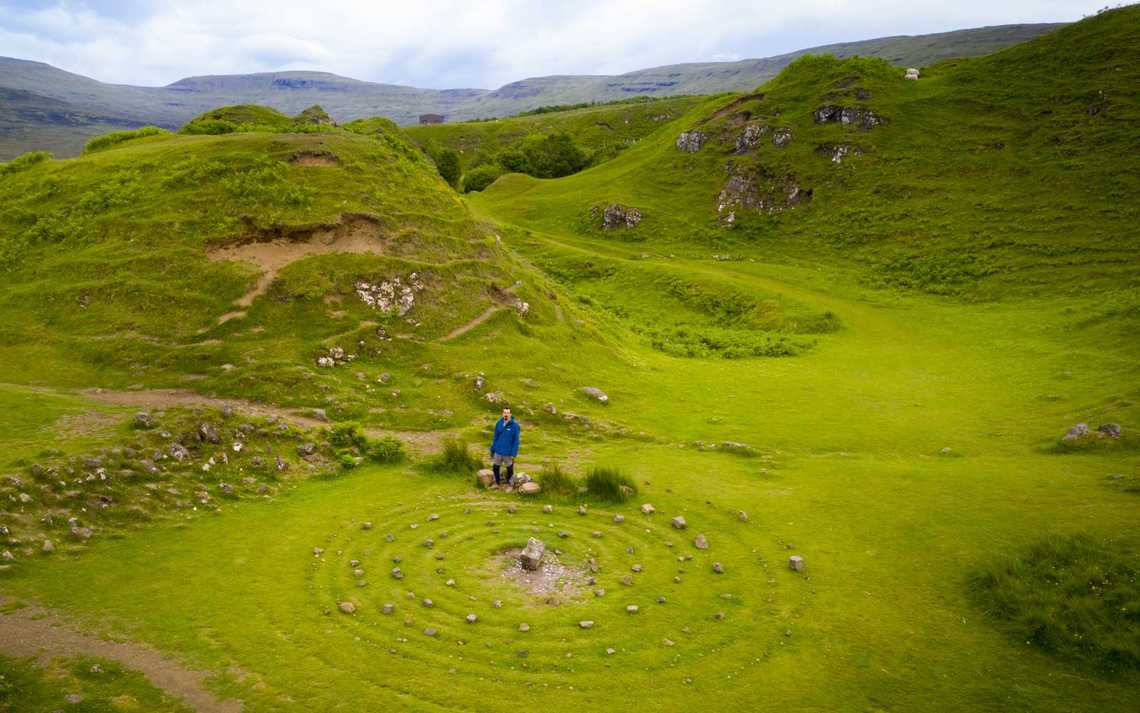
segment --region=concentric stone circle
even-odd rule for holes
[[[518,501],[495,495],[467,495],[367,510],[307,547],[312,605],[361,644],[395,656],[410,676],[416,666],[441,667],[453,673],[496,677],[501,680],[560,681],[574,673],[580,689],[589,687],[590,674],[604,673],[617,659],[647,673],[687,666],[714,656],[752,657],[780,646],[787,626],[780,617],[781,578],[803,579],[802,573],[783,573],[770,537],[731,513],[702,517],[686,512],[687,530],[671,528],[669,514],[642,515],[636,504],[608,507],[591,505],[584,516],[571,505],[558,505],[544,513],[542,501]],[[528,537],[538,537],[563,561],[583,567],[594,579],[575,596],[552,605],[502,577],[503,551],[524,546]],[[697,549],[692,542],[703,526],[710,530],[708,550]]]

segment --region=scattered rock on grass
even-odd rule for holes
[[[798,571],[803,571],[805,568],[805,563],[803,557],[798,555],[794,555],[789,557],[788,563],[791,570]]]
[[[709,544],[707,538],[704,533],[698,533],[694,539],[693,545],[698,549],[705,550],[709,549]]]
[[[679,515],[672,518],[671,523],[672,527],[679,530],[687,528],[687,523],[684,517]]]
[[[593,399],[603,404],[608,403],[609,399],[608,395],[600,389],[592,386],[587,386],[580,389],[581,392],[588,397]]]
[[[350,615],[356,613],[356,605],[352,602],[346,601],[338,603],[338,608],[342,613]]]
[[[532,537],[533,538],[529,538],[526,546],[520,555],[520,563],[523,568],[529,571],[537,571],[541,564],[542,559],[545,553],[546,546],[542,541]]]
[[[648,503],[643,503],[640,508],[642,513],[647,515],[655,513],[655,508],[652,504]]]

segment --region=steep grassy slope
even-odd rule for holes
[[[327,407],[333,416],[444,426],[476,406],[466,377],[452,385],[453,375],[482,367],[465,361],[452,349],[439,339],[480,316],[493,315],[495,328],[519,335],[529,329],[561,329],[546,281],[505,254],[491,229],[474,221],[420,152],[395,134],[315,133],[309,134],[241,133],[219,136],[148,135],[69,161],[40,163],[0,178],[4,209],[0,224],[0,248],[7,287],[1,301],[4,358],[9,381],[90,386],[174,386],[191,383],[200,390],[290,404]],[[428,381],[423,391],[401,383],[404,374]],[[382,371],[393,375],[392,387],[375,384]],[[388,403],[373,404],[374,394],[388,389]],[[332,350],[335,367],[318,365]]]
[[[434,90],[361,81],[323,72],[276,72],[241,75],[188,77],[165,87],[136,87],[107,84],[36,62],[0,57],[0,89],[21,93],[18,99],[6,94],[0,97],[0,160],[31,150],[49,150],[60,156],[75,155],[86,139],[110,127],[136,127],[152,123],[172,130],[205,110],[228,104],[264,104],[292,115],[319,102],[340,122],[378,114],[390,116],[402,124],[413,124],[421,113],[442,113],[454,119],[505,116],[547,105],[623,99],[632,96],[667,96],[744,90],[770,78],[799,55],[809,51],[878,56],[894,62],[921,66],[943,58],[977,56],[1056,30],[1059,25],[1037,24],[978,28],[911,37],[892,37],[833,45],[764,59],[735,62],[671,65],[614,76],[560,76],[525,79],[491,91],[483,89]]]

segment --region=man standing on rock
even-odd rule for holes
[[[502,409],[502,417],[496,423],[490,451],[491,455],[495,484],[500,486],[500,471],[502,464],[507,466],[506,482],[510,484],[514,474],[514,461],[519,449],[521,429],[519,424],[513,417],[509,406]]]

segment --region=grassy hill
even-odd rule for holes
[[[22,93],[20,99],[0,98],[0,160],[33,150],[48,150],[61,157],[75,155],[87,139],[112,127],[137,127],[150,124],[173,129],[213,107],[240,104],[266,105],[292,115],[313,104],[322,104],[340,122],[376,115],[387,115],[401,124],[414,124],[421,113],[441,113],[453,120],[511,115],[543,106],[619,100],[635,96],[667,96],[747,90],[772,77],[790,61],[807,51],[872,55],[919,66],[950,56],[959,57],[981,55],[1056,29],[1053,24],[997,26],[910,37],[893,37],[834,45],[763,59],[737,62],[672,65],[612,76],[562,76],[531,78],[492,91],[484,89],[426,89],[362,81],[323,72],[276,72],[241,75],[188,77],[164,87],[138,87],[107,84],[37,62],[0,57],[0,90]]]
[[[630,147],[578,174],[552,180],[506,174],[480,194],[456,195],[404,129],[380,117],[336,127],[261,106],[225,106],[195,120],[186,134],[151,130],[104,136],[74,160],[32,155],[0,165],[0,358],[7,368],[0,401],[0,707],[103,706],[268,711],[360,709],[847,711],[1133,711],[1140,703],[1139,540],[1140,248],[1135,235],[1138,7],[1113,10],[988,57],[935,63],[915,83],[880,58],[804,57],[747,94],[676,100],[670,120],[652,121],[654,101],[415,132],[474,154],[517,143],[518,132],[565,130],[583,143],[611,136],[597,123],[628,115]],[[506,402],[523,427],[518,469],[536,477],[543,490],[530,498],[477,485],[471,471],[486,463],[493,419]],[[516,555],[532,536],[547,543],[546,569],[525,575]]]

